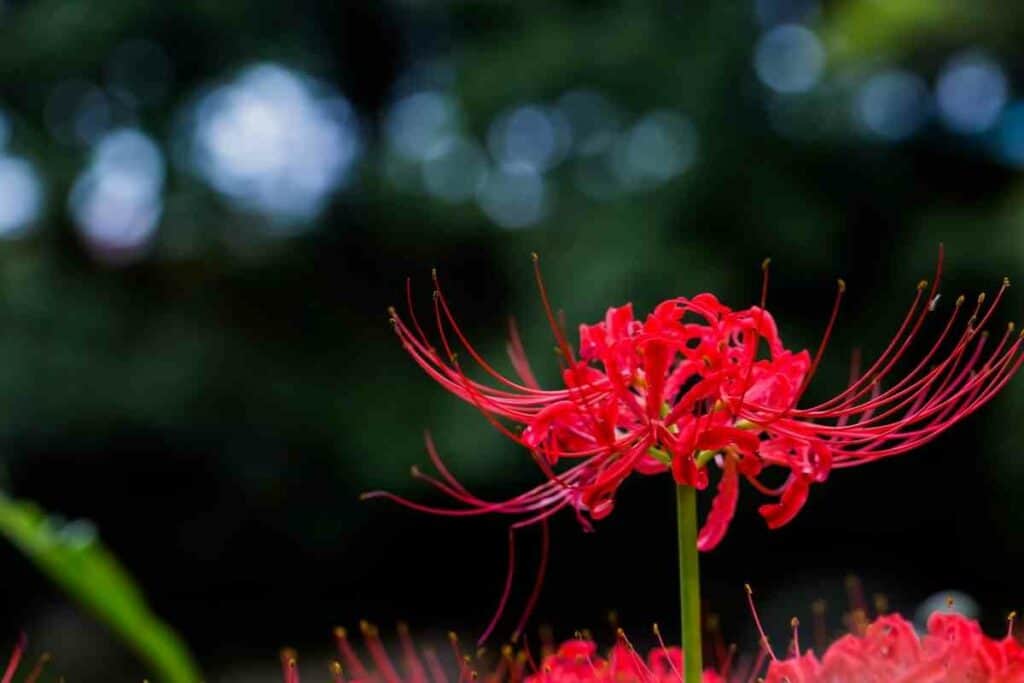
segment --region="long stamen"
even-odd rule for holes
[[[665,655],[666,660],[675,677],[681,681],[683,680],[683,675],[676,666],[669,655],[667,647],[662,637],[658,624],[655,622],[652,629],[662,651]]]
[[[482,634],[478,640],[478,645],[483,644],[488,638],[496,627],[506,607],[509,597],[511,593],[515,569],[515,529],[510,527],[508,533],[508,546],[507,550],[508,562],[506,577],[501,596],[497,607],[490,621]]]
[[[756,608],[753,598],[753,591],[749,584],[745,584],[744,587],[746,592],[748,604],[750,610],[760,637],[761,642],[765,650],[773,661],[778,661],[763,627]]]
[[[550,531],[548,521],[546,517],[541,524],[542,536],[540,560],[533,588],[512,637],[514,641],[518,639],[534,609],[539,598],[542,589],[550,554]]]
[[[17,670],[18,666],[27,646],[27,638],[25,634],[21,633],[13,651],[7,667],[0,683],[10,683]]]
[[[566,338],[565,334],[556,318],[550,303],[546,289],[544,285],[539,264],[539,255],[535,252],[531,254],[536,283],[542,302],[545,314],[557,342],[566,362],[571,365],[575,364],[575,358]]]

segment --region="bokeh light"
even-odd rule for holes
[[[490,172],[478,195],[478,201],[481,208],[497,225],[506,228],[521,228],[537,223],[546,215],[548,195],[543,177],[534,169],[526,165],[520,164],[500,167]]]
[[[500,165],[523,165],[542,173],[555,166],[565,158],[571,144],[571,131],[569,122],[564,114],[556,110],[550,111],[540,106],[524,105],[513,109],[498,117],[490,126],[487,139],[489,152]]]
[[[698,139],[696,129],[689,120],[676,112],[666,111],[655,111],[641,118],[621,139],[615,157],[616,169],[627,186],[642,186],[663,183],[684,172],[692,166],[697,157]]]
[[[470,200],[482,186],[487,174],[487,157],[478,144],[464,136],[451,136],[437,143],[428,157],[423,161],[421,169],[424,186],[430,194],[445,201],[456,203]]]
[[[0,151],[2,151],[6,146],[11,136],[12,125],[7,115],[0,109]]]
[[[953,131],[965,134],[981,133],[991,128],[996,122],[1008,99],[1008,86],[1006,76],[1001,66],[981,52],[968,52],[959,54],[950,59],[939,74],[936,86],[936,97],[940,114],[945,124]]]
[[[896,69],[879,72],[870,77],[859,90],[856,100],[856,117],[864,129],[880,138],[891,141],[903,140],[916,133],[928,118],[931,106],[928,88],[923,79],[912,72]]]
[[[572,90],[559,97],[557,109],[564,121],[565,120],[572,139],[571,149],[573,154],[580,156],[594,156],[608,150],[614,141],[621,127],[621,115],[617,107],[601,93],[590,90]]]
[[[825,65],[826,56],[824,48],[815,34],[806,27],[793,24],[786,24],[775,27],[763,35],[756,45],[754,59],[755,70],[761,82],[776,92],[788,94],[806,92],[815,86],[820,79]]]
[[[89,165],[74,183],[69,196],[69,209],[77,227],[94,254],[102,260],[115,263],[133,260],[143,252],[154,236],[162,213],[165,166],[163,155],[154,141],[142,132],[132,129],[118,129],[103,137],[94,148]]]
[[[9,238],[18,237],[25,234],[35,226],[42,212],[44,195],[42,181],[34,166],[27,160],[17,157],[0,155],[0,238]]]
[[[820,6],[816,0],[755,0],[754,5],[757,18],[762,27],[771,27],[779,24],[803,22],[816,17],[820,12]]]
[[[998,155],[1005,161],[1015,166],[1024,167],[1024,101],[1016,101],[1005,109],[1000,119],[995,140]]]
[[[100,87],[86,81],[69,80],[57,84],[50,92],[45,105],[44,115],[50,134],[59,141],[66,144],[91,145],[98,141],[101,136],[114,126],[114,109],[109,97]]]
[[[403,158],[414,161],[423,161],[436,152],[437,146],[458,133],[460,128],[460,112],[457,102],[449,95],[439,91],[422,91],[405,96],[393,104],[385,118],[385,132],[390,148]]]
[[[240,209],[269,217],[271,230],[281,235],[301,230],[322,211],[331,193],[349,182],[362,145],[355,114],[347,100],[337,92],[301,74],[278,65],[264,63],[247,68],[232,82],[218,86],[201,97],[188,116],[190,162],[199,175]]]

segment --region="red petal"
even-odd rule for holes
[[[726,458],[721,478],[718,485],[718,490],[704,524],[699,533],[697,544],[700,551],[704,552],[712,550],[722,541],[736,511],[739,489],[738,475],[735,460],[731,458]]]
[[[781,496],[779,503],[762,505],[759,509],[759,513],[763,516],[771,529],[776,529],[790,522],[802,508],[807,499],[809,491],[809,481],[803,477],[791,475]]]
[[[643,347],[645,380],[647,385],[646,398],[646,408],[648,417],[652,419],[660,418],[668,367],[672,355],[667,344],[661,340],[653,339],[646,342]]]
[[[552,427],[567,414],[576,412],[576,405],[570,401],[561,401],[548,406],[540,411],[533,419],[530,424],[523,432],[523,441],[529,448],[536,448],[547,438]]]

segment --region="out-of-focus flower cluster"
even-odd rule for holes
[[[703,683],[744,683],[755,679],[775,683],[1024,683],[1024,647],[1012,634],[998,640],[985,635],[976,621],[955,613],[934,612],[928,621],[926,634],[918,635],[912,624],[897,614],[880,616],[835,641],[820,658],[811,650],[776,659],[767,646],[758,660],[738,667],[731,656],[704,672]],[[536,659],[525,649],[504,648],[496,660],[462,654],[456,639],[452,636],[452,654],[442,658],[434,650],[416,648],[405,629],[400,629],[402,656],[398,664],[390,658],[373,626],[364,625],[363,632],[371,662],[363,662],[340,629],[336,635],[342,661],[331,663],[332,680],[365,683],[443,683],[476,680],[494,683],[675,683],[682,680],[683,651],[676,647],[656,647],[644,658],[621,632],[615,645],[604,656],[594,641],[582,637],[567,641]],[[295,653],[287,650],[283,655],[284,683],[300,683]]]

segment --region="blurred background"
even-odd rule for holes
[[[505,496],[542,481],[530,458],[420,372],[396,343],[384,310],[403,299],[406,276],[425,311],[430,302],[430,268],[436,267],[465,331],[502,367],[508,315],[516,316],[543,383],[558,381],[556,357],[531,278],[530,251],[540,252],[551,294],[573,328],[628,300],[643,312],[665,297],[711,291],[738,308],[758,301],[762,258],[774,258],[769,302],[790,348],[815,347],[827,319],[837,275],[850,286],[833,344],[810,394],[827,397],[843,384],[853,348],[880,352],[945,242],[948,276],[943,304],[1024,276],[1024,6],[987,0],[522,1],[258,1],[0,0],[0,429],[3,489],[69,521],[85,545],[101,539],[139,583],[153,610],[184,637],[210,681],[274,680],[278,647],[299,646],[318,681],[333,626],[372,618],[387,633],[402,618],[426,641],[450,628],[475,637],[488,621],[505,577],[503,520],[456,521],[420,516],[381,501],[359,503],[358,492],[382,487],[428,502],[440,500],[409,477],[409,466],[426,463],[421,433],[429,427],[452,471],[483,496]],[[809,620],[811,601],[824,596],[838,630],[850,573],[908,615],[931,595],[959,589],[993,633],[1022,599],[1024,455],[1020,427],[1024,382],[1019,380],[982,412],[919,453],[834,475],[789,527],[770,533],[756,513],[759,496],[745,488],[732,533],[703,563],[706,604],[721,615],[726,639],[756,647],[742,583],[755,585],[770,632],[782,643],[791,615]],[[672,486],[667,479],[637,479],[623,486],[615,514],[586,536],[568,514],[554,525],[551,567],[535,620],[565,637],[581,627],[603,634],[609,608],[641,642],[654,620],[675,638],[676,592]],[[23,627],[71,681],[139,680],[147,668],[6,542],[0,549],[3,642]],[[511,613],[495,641],[507,636],[533,581],[537,539],[525,534]],[[1020,289],[1011,289],[997,327],[1021,311]]]

